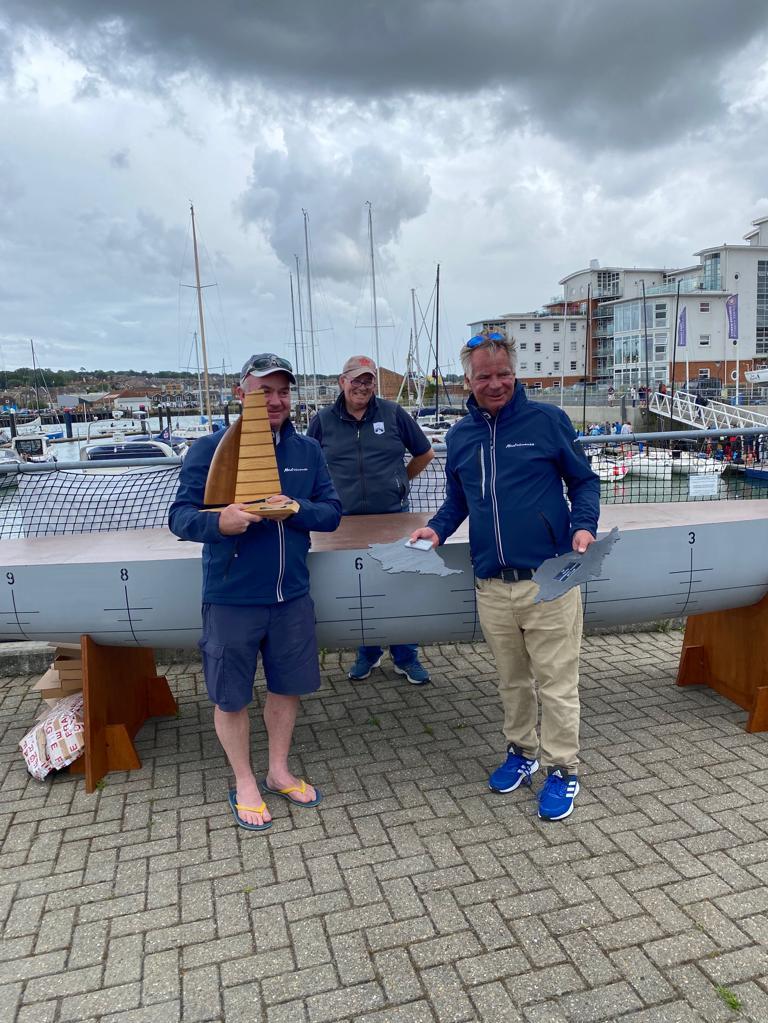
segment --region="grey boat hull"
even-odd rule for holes
[[[85,632],[100,644],[158,647],[195,647],[200,635],[201,548],[177,540],[165,528],[138,531],[2,541],[0,548],[0,640],[75,641]],[[601,577],[582,586],[586,628],[617,626],[672,618],[754,604],[768,592],[768,501],[609,506],[602,513],[600,536],[617,524],[622,537],[604,563]],[[463,572],[444,578],[411,573],[389,574],[367,554],[367,544],[405,537],[428,516],[407,514],[346,518],[337,534],[315,536],[309,558],[319,646],[327,648],[352,647],[361,644],[460,642],[482,639],[475,604],[473,575],[466,536],[462,531],[440,550],[447,565]]]

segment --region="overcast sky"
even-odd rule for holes
[[[694,250],[724,241],[739,243],[754,218],[768,214],[768,11],[765,0],[649,0],[635,5],[604,0],[220,0],[0,0],[0,369],[30,364],[30,337],[40,364],[54,368],[176,369],[193,367],[194,281],[188,206],[195,203],[205,293],[209,362],[238,367],[252,351],[293,352],[289,271],[305,273],[302,208],[309,216],[317,370],[332,373],[352,353],[374,354],[366,202],[372,203],[382,364],[403,369],[411,320],[411,287],[425,310],[441,265],[440,363],[448,370],[472,320],[535,309],[558,292],[558,279],[598,258],[602,265],[679,266],[692,264]]]

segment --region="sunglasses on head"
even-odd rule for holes
[[[505,341],[506,339],[504,335],[498,332],[492,332],[485,334],[479,334],[474,336],[467,341],[465,347],[469,349],[473,349],[484,343],[491,341]]]

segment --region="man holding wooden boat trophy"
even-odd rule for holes
[[[183,464],[178,493],[169,513],[169,527],[179,538],[203,543],[203,632],[200,644],[207,690],[214,705],[215,730],[235,776],[235,787],[229,791],[229,804],[239,827],[262,832],[273,825],[262,793],[283,797],[298,806],[313,807],[323,798],[319,790],[291,773],[287,761],[301,696],[318,690],[320,682],[313,602],[310,597],[307,558],[311,531],[334,531],[340,522],[341,507],[318,444],[296,433],[290,420],[291,385],[296,383],[291,364],[275,354],[253,355],[243,367],[238,395],[243,401],[243,415],[230,429],[196,440]],[[262,658],[268,688],[263,711],[269,746],[268,774],[258,784],[251,763],[249,710],[259,654]]]
[[[413,418],[396,402],[386,400],[376,395],[377,369],[374,359],[361,355],[347,358],[339,378],[340,394],[334,405],[321,409],[309,425],[308,434],[320,443],[346,515],[386,514],[407,511],[410,481],[424,469],[434,456],[430,442]],[[430,683],[430,676],[419,660],[417,644],[399,644],[390,647],[395,672],[414,685]],[[384,650],[379,646],[363,646],[358,649],[356,661],[347,674],[352,681],[365,680],[381,662]],[[406,468],[404,457],[406,450],[412,457]]]
[[[552,601],[533,603],[539,590],[531,575],[545,560],[574,551],[582,553],[595,541],[599,511],[600,482],[590,468],[566,413],[554,406],[528,401],[523,385],[515,381],[515,344],[500,332],[485,332],[470,339],[459,353],[471,395],[468,415],[447,434],[446,499],[427,527],[416,530],[411,539],[427,538],[438,547],[469,517],[470,549],[476,577],[476,600],[481,627],[496,661],[507,748],[505,761],[491,773],[487,784],[494,793],[509,793],[530,783],[541,762],[548,775],[538,795],[538,817],[557,821],[570,815],[578,789],[579,714],[578,673],[582,626],[582,605],[578,585]],[[537,735],[538,705],[535,680],[541,705],[541,741]]]

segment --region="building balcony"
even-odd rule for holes
[[[698,276],[681,279],[679,283],[681,292],[686,293],[697,291],[722,291],[722,281],[719,274],[711,274],[713,275]],[[678,281],[670,281],[646,289],[646,297],[655,295],[676,294],[678,286]]]

